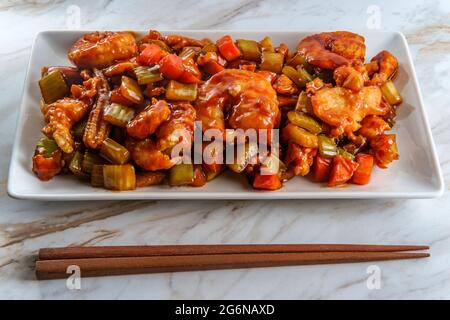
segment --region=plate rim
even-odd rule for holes
[[[92,32],[92,30],[53,30],[49,29],[36,33],[31,47],[21,94],[21,100],[17,117],[9,168],[6,194],[13,198],[26,200],[61,201],[103,200],[227,200],[264,200],[287,199],[372,199],[429,199],[441,197],[445,191],[445,185],[437,152],[423,98],[407,39],[401,31],[375,30],[366,30],[363,34],[395,34],[399,36],[406,51],[407,63],[411,66],[413,83],[419,102],[420,117],[425,130],[426,138],[430,143],[431,157],[437,180],[436,188],[430,191],[384,192],[350,191],[346,192],[324,193],[317,191],[282,192],[284,193],[265,191],[242,191],[233,193],[225,192],[210,192],[206,195],[201,192],[193,192],[161,193],[126,191],[118,192],[104,191],[106,192],[56,194],[43,192],[35,193],[17,192],[13,180],[19,146],[20,131],[19,124],[23,123],[25,107],[25,92],[29,89],[31,65],[35,51],[35,47],[39,38],[51,33],[83,33]],[[226,29],[205,30],[201,29],[176,29],[166,30],[160,29],[161,33],[192,33],[229,33],[236,32],[261,34],[261,33],[284,34],[307,33],[313,34],[324,31],[304,30],[260,30]],[[130,30],[131,32],[142,33],[147,31],[137,30]],[[110,31],[115,29],[98,29],[97,31],[106,30]]]

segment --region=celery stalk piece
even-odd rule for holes
[[[130,157],[130,153],[126,148],[110,138],[108,138],[103,141],[100,151],[100,155],[107,160],[114,164],[123,164],[129,161]]]
[[[313,114],[313,109],[310,97],[308,95],[305,91],[302,91],[299,95],[295,109],[296,112],[301,112],[309,114]]]
[[[383,95],[383,96],[390,105],[396,105],[401,104],[403,100],[400,94],[393,81],[389,80],[381,86],[381,91]]]
[[[257,42],[252,40],[238,39],[236,41],[237,45],[241,51],[244,59],[253,61],[257,61],[257,62],[261,60],[261,51]]]
[[[36,146],[36,149],[35,154],[41,154],[45,157],[48,158],[52,156],[55,151],[59,149],[59,148],[55,140],[47,138],[41,138],[38,142]]]
[[[91,186],[96,187],[104,187],[104,186],[103,165],[94,165],[92,166],[91,175]]]
[[[123,191],[128,190],[134,190],[136,187],[136,177],[135,173],[134,166],[130,164],[126,164],[122,165],[103,165],[103,178],[104,188],[111,190]]]
[[[192,183],[194,179],[194,168],[192,164],[178,164],[171,168],[169,175],[169,184],[172,186],[176,186],[187,185]]]
[[[264,50],[261,56],[261,60],[260,69],[263,70],[271,71],[277,73],[281,73],[283,65],[284,59],[284,55],[280,53],[269,52]]]
[[[89,119],[85,118],[78,122],[73,126],[73,136],[79,141],[81,141],[83,139],[84,133],[88,120]]]
[[[287,116],[290,122],[304,129],[305,129],[314,134],[318,134],[322,131],[322,127],[319,122],[316,121],[316,120],[309,116],[303,113],[300,113],[296,111],[291,111],[289,112],[288,112]]]
[[[85,152],[84,157],[82,163],[82,171],[88,174],[91,174],[93,169],[94,165],[101,165],[105,163],[105,161],[98,155],[87,149]]]
[[[335,142],[330,138],[324,135],[319,135],[318,138],[319,154],[324,157],[330,158],[333,157],[338,154],[338,151]]]
[[[137,81],[139,85],[146,85],[150,83],[152,83],[163,80],[163,77],[159,70],[159,66],[148,67],[146,66],[139,66],[133,69],[135,74],[137,78]]]
[[[132,102],[138,104],[142,103],[144,99],[141,89],[138,83],[133,79],[126,76],[122,76],[122,80],[121,84],[120,89],[121,94],[127,99]]]
[[[117,103],[110,103],[112,104],[106,106],[104,112],[104,118],[105,120],[113,125],[121,127],[126,127],[129,121],[133,118],[135,113],[133,109]]]
[[[299,66],[297,69],[300,81],[306,82],[305,83],[305,84],[313,80],[312,76],[306,70],[303,66]]]
[[[271,41],[270,37],[266,36],[260,42],[261,48],[262,46],[262,51],[273,52],[271,53],[275,52],[272,41]]]
[[[345,158],[352,160],[355,160],[355,156],[352,154],[341,148],[338,148],[337,151],[337,153]]]
[[[285,75],[296,84],[299,88],[305,87],[306,83],[305,82],[300,80],[297,70],[290,66],[284,66],[282,70],[282,73]]]
[[[189,101],[195,101],[197,97],[197,84],[186,84],[175,81],[176,80],[171,80],[168,84],[166,90],[166,98],[170,100]]]
[[[70,89],[67,84],[62,74],[58,69],[52,72],[47,74],[40,79],[38,83],[40,88],[41,93],[45,103],[50,104],[68,95],[70,91]]]
[[[89,175],[84,172],[83,173],[82,167],[84,156],[80,151],[76,151],[71,160],[69,166],[69,170],[76,176],[80,178],[85,179],[89,177]]]

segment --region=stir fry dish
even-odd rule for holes
[[[71,174],[95,187],[121,191],[165,183],[174,186],[201,187],[227,170],[246,176],[253,188],[263,190],[278,190],[284,182],[298,175],[333,188],[348,183],[364,185],[369,183],[374,166],[385,168],[399,158],[395,135],[389,132],[395,124],[396,110],[403,100],[393,81],[398,71],[398,60],[388,51],[384,50],[367,62],[365,40],[361,35],[344,31],[318,33],[300,40],[294,51],[283,43],[276,46],[268,36],[261,40],[233,39],[229,34],[217,39],[195,39],[179,35],[163,35],[157,31],[151,30],[140,40],[132,32],[95,32],[86,34],[75,42],[68,52],[68,58],[74,66],[48,66],[43,68],[39,85],[42,96],[40,108],[46,122],[41,132],[46,136],[38,141],[32,160],[33,171],[40,180],[47,181],[60,174]],[[231,136],[236,131],[256,130],[259,135],[256,142]],[[231,162],[223,160],[231,142],[244,151],[234,154]],[[199,144],[195,143],[198,128],[205,138]],[[173,158],[174,150],[181,145],[185,148]],[[213,131],[215,139],[208,138]],[[267,152],[260,152],[262,145]]]

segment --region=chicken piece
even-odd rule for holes
[[[386,131],[391,129],[388,123],[386,122],[381,118],[377,116],[373,115],[369,115],[363,119],[361,123],[361,127],[358,132],[358,134],[369,139],[374,138],[374,137],[384,133]]]
[[[280,118],[280,114],[276,92],[272,87],[270,82],[266,80],[263,76],[253,72],[242,70],[228,69],[218,73],[213,76],[199,88],[198,97],[196,105],[197,117],[202,123],[203,131],[213,128],[224,132],[225,127],[235,129],[271,129],[279,126]]]
[[[287,75],[281,74],[277,79],[273,85],[273,87],[277,93],[281,94],[290,95],[297,94],[299,91],[298,87],[295,85],[293,81],[286,76]]]
[[[305,176],[309,173],[314,161],[314,157],[317,153],[317,149],[313,148],[309,148],[303,147],[293,142],[289,142],[284,163],[290,168],[295,175]]]
[[[192,144],[193,140],[194,125],[196,118],[196,112],[192,105],[186,102],[180,102],[172,105],[172,111],[168,120],[162,123],[156,133],[158,146],[160,150],[165,151],[169,150],[179,143],[188,143]]]
[[[108,82],[101,71],[95,69],[94,72],[95,76],[99,81],[99,85],[97,97],[97,100],[90,113],[83,137],[83,141],[86,146],[93,149],[98,149],[102,144],[104,140],[108,137],[111,125],[104,119],[104,109],[109,102],[110,97],[110,93],[109,86]]]
[[[90,105],[80,100],[69,98],[63,98],[51,104],[43,106],[43,111],[47,124],[41,131],[47,136],[54,139],[63,152],[70,153],[74,151],[74,142],[71,130],[73,125],[84,117],[87,113],[89,111]]]
[[[80,68],[104,68],[109,66],[118,60],[127,60],[133,57],[137,54],[138,50],[133,33],[127,32],[112,32],[107,31],[103,32],[94,32],[86,34],[74,43],[68,53],[68,57],[70,61]]]
[[[374,85],[369,87],[365,87],[357,93],[353,93],[351,90],[340,87],[326,88],[320,90],[315,94],[311,98],[314,114],[320,119],[332,127],[331,135],[338,136],[344,133],[347,135],[359,129],[361,126],[359,122],[368,115],[384,115],[390,110],[386,105],[381,103],[382,99],[382,95],[380,89]]]
[[[342,65],[346,65],[350,64],[352,60],[359,60],[364,61],[365,57],[365,50],[366,50],[364,37],[357,34],[345,31],[337,31],[335,32],[326,32],[312,35],[305,38],[300,42],[297,48],[297,52],[299,55],[303,55],[309,64],[325,69],[329,69],[333,70]]]
[[[394,160],[398,160],[399,158],[398,150],[396,142],[396,136],[393,134],[382,134],[377,136],[376,136],[370,140],[370,145],[371,151],[374,157],[375,162],[379,168],[387,168]]]
[[[170,156],[164,153],[160,150],[155,142],[150,139],[140,141],[127,141],[125,144],[126,148],[130,151],[131,157],[136,164],[145,170],[154,171],[160,170],[169,169],[177,163],[171,159]]]
[[[168,104],[163,100],[161,100],[147,107],[136,116],[133,120],[128,123],[127,128],[127,132],[131,137],[139,139],[144,139],[151,134],[153,134],[161,124],[169,118],[171,111]]]
[[[360,91],[363,87],[365,82],[369,80],[368,72],[362,62],[358,61],[353,63],[350,65],[344,65],[339,67],[335,69],[333,73],[333,77],[335,81],[337,86],[340,86],[351,90],[355,92]]]
[[[395,72],[397,71],[398,67],[398,61],[389,51],[385,50],[377,54],[371,61],[369,65],[369,69],[376,70],[371,79],[367,81],[367,85],[375,85],[379,86],[383,85],[386,81],[390,79]]]

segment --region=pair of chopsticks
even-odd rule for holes
[[[36,275],[39,280],[68,278],[67,268],[74,265],[80,267],[81,277],[88,277],[131,274],[171,272],[209,270],[284,266],[347,263],[390,260],[422,258],[429,257],[429,253],[403,252],[412,251],[429,250],[428,246],[418,245],[362,245],[340,244],[274,244],[270,245],[170,245],[148,246],[82,247],[50,248],[40,249],[36,266]]]

